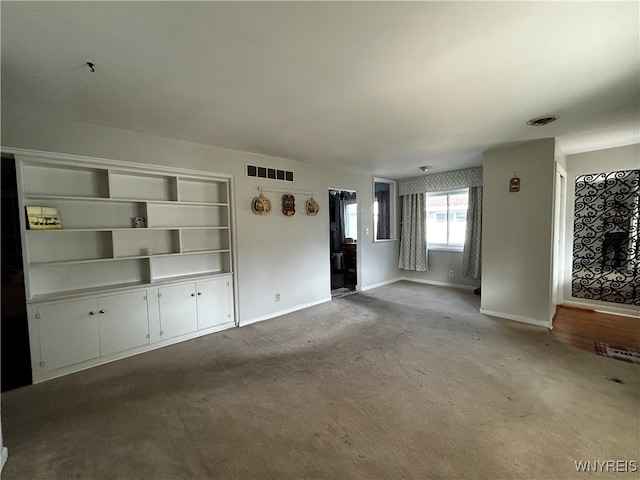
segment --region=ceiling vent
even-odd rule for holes
[[[549,116],[544,116],[535,118],[528,121],[527,124],[531,126],[543,126],[548,124],[558,119],[560,117],[557,115],[547,115]]]

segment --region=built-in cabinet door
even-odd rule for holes
[[[145,290],[105,297],[97,298],[101,354],[103,356],[123,351],[149,343],[149,323],[147,307],[147,298]]]
[[[41,354],[42,370],[46,371],[99,357],[100,353],[98,318],[96,299],[84,300],[39,306],[37,312]]]
[[[198,327],[197,322],[196,292],[194,282],[189,284],[178,285],[159,288],[159,303],[161,334],[162,340],[196,331]]]
[[[233,321],[230,306],[230,288],[231,290],[230,281],[227,277],[224,277],[201,281],[196,282],[197,298],[197,309],[198,329],[210,328]]]

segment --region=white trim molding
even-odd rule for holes
[[[528,324],[545,328],[550,329],[552,328],[551,321],[547,321],[535,319],[528,317],[501,312],[492,311],[480,308],[479,312],[485,315],[516,321],[522,323]]]
[[[394,279],[388,280],[381,282],[376,283],[361,287],[357,286],[357,291],[365,291],[380,287],[386,285],[397,282],[403,280],[402,278],[396,278]]]
[[[418,279],[410,278],[402,278],[401,280],[417,283],[428,284],[438,286],[453,288],[467,290],[471,291],[475,290],[480,287],[450,283],[431,280]]]
[[[247,320],[239,321],[239,327],[243,327],[251,324],[267,320],[281,316],[301,310],[317,305],[328,302],[332,300],[330,296],[327,298],[321,299],[321,300],[304,304],[298,305],[294,307],[282,310],[268,314],[263,316],[257,317]]]
[[[601,313],[612,314],[634,318],[640,319],[640,308],[635,311],[624,308],[619,308],[607,305],[602,302],[593,303],[570,301],[564,300],[561,305],[571,307],[573,307],[591,310]]]
[[[1,451],[0,454],[0,472],[1,472],[8,458],[8,448],[3,446]]]

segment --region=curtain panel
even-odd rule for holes
[[[428,264],[426,234],[425,224],[426,220],[426,205],[424,192],[402,196],[402,228],[400,246],[399,264],[398,265],[400,269],[414,271],[428,271]]]
[[[475,278],[479,278],[481,274],[481,240],[483,167],[469,168],[403,179],[398,182],[398,190],[402,200],[402,227],[401,231],[399,268],[406,270],[423,271],[428,271],[428,260],[426,236],[426,212],[425,197],[427,193],[469,188],[469,204],[467,214],[467,223],[463,256],[463,275]]]
[[[466,277],[479,278],[481,275],[481,240],[482,218],[482,203],[483,187],[479,186],[469,187],[469,192],[466,229],[463,256],[462,275]]]

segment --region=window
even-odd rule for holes
[[[435,247],[436,249],[440,247],[447,249],[450,248],[458,250],[464,245],[466,228],[466,219],[468,203],[468,189],[446,192],[442,192],[427,194],[426,200],[427,222],[426,220],[427,238],[427,242],[430,248]]]
[[[345,230],[344,234],[345,238],[352,238],[357,241],[357,203],[353,202],[354,203],[346,203],[344,207],[344,216]]]
[[[374,178],[373,224],[374,237],[374,241],[387,240],[392,240],[396,238],[395,229],[395,181]]]

